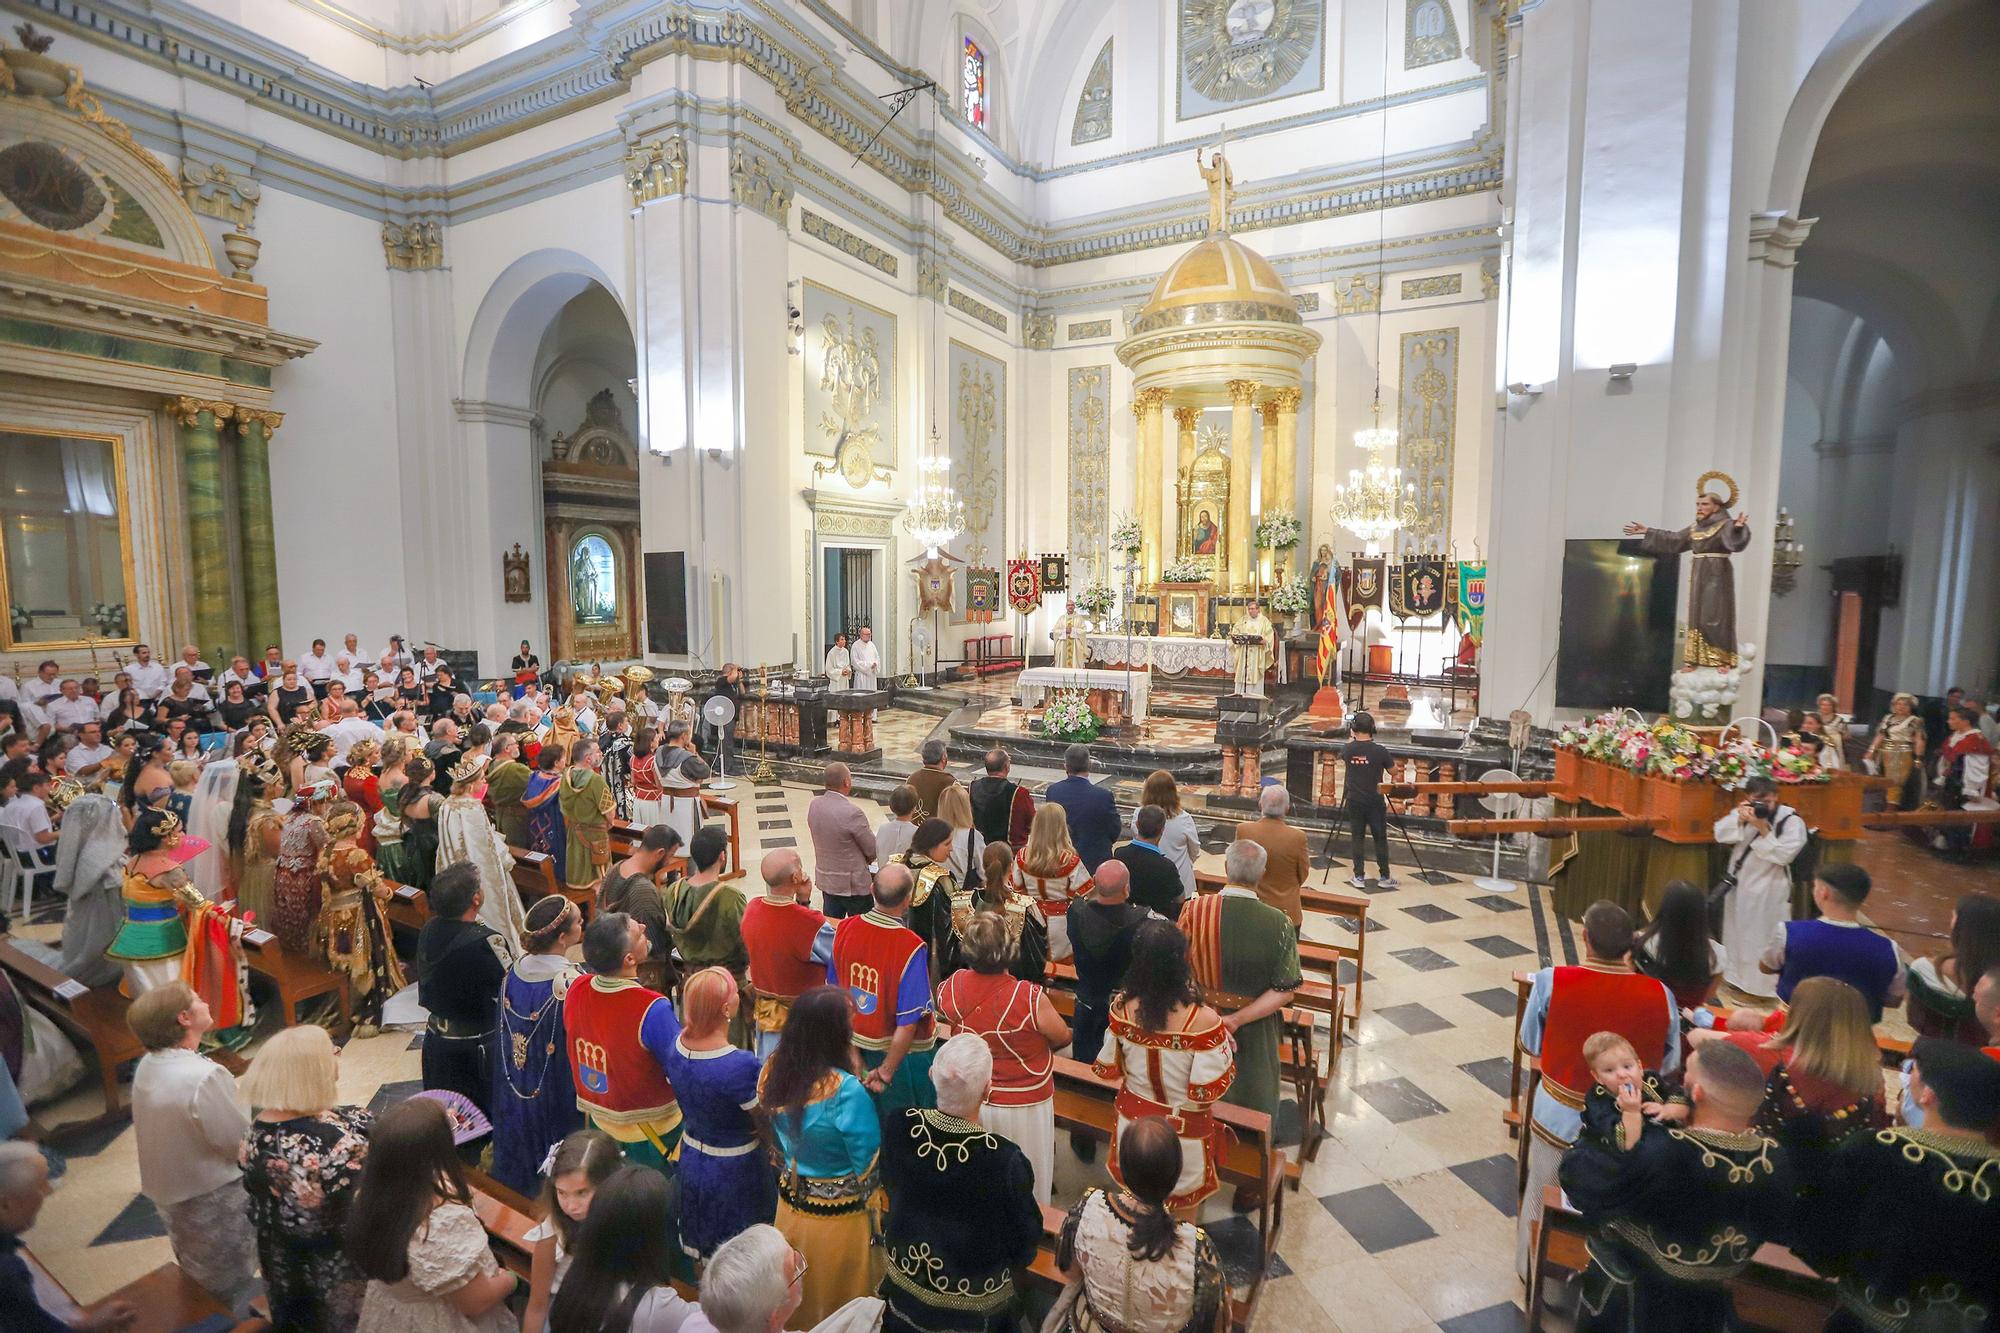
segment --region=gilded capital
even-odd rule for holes
[[[1197,427],[1203,410],[1197,405],[1185,405],[1174,408],[1174,418],[1180,430],[1185,431],[1192,431]]]
[[[219,424],[230,419],[236,412],[235,405],[224,401],[204,400],[186,396],[167,399],[166,409],[171,417],[179,424],[186,427],[196,427],[200,415],[205,412],[211,414],[215,423]]]
[[[1166,389],[1157,387],[1138,390],[1131,406],[1135,416],[1142,419],[1149,414],[1157,414],[1163,406],[1168,395]]]
[[[1280,412],[1296,413],[1302,401],[1302,390],[1296,386],[1274,390],[1269,401]]]
[[[284,418],[284,413],[275,411],[243,408],[236,413],[240,428],[246,428],[253,424],[258,424],[262,426],[267,437],[278,429]]]
[[[1244,407],[1253,405],[1260,387],[1255,380],[1237,379],[1228,381],[1226,385],[1233,406]]]

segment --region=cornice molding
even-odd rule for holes
[[[530,430],[540,423],[541,417],[530,408],[494,401],[454,399],[452,405],[458,421],[469,424],[493,424]]]
[[[265,326],[205,313],[196,309],[118,296],[92,289],[77,288],[17,273],[0,275],[0,297],[5,297],[18,315],[84,331],[128,337],[214,353],[268,368],[307,355],[320,345],[316,340],[280,333]]]
[[[1782,211],[1752,213],[1749,225],[1749,259],[1754,262],[1762,262],[1778,268],[1791,268],[1797,265],[1797,255],[1818,218],[1799,218]]]

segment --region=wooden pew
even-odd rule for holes
[[[1767,1243],[1760,1247],[1747,1270],[1728,1281],[1737,1315],[1748,1326],[1779,1329],[1815,1329],[1822,1326],[1835,1307],[1833,1285],[1781,1244]],[[1542,1327],[1542,1296],[1548,1271],[1557,1268],[1580,1274],[1590,1261],[1586,1246],[1589,1229],[1557,1185],[1546,1186],[1543,1220],[1535,1228],[1527,1310],[1527,1329],[1532,1333]]]
[[[134,1310],[134,1322],[127,1326],[127,1333],[172,1333],[202,1321],[230,1314],[226,1307],[173,1262],[168,1262],[85,1308],[87,1313],[121,1300]],[[24,1248],[19,1252],[31,1275],[74,1302],[74,1298],[32,1252]],[[250,1333],[270,1327],[264,1319],[253,1319],[230,1324],[231,1333]]]
[[[1309,950],[1316,956],[1350,960],[1356,974],[1351,988],[1352,1004],[1342,1015],[1350,1027],[1357,1021],[1361,1010],[1369,902],[1367,898],[1315,889],[1308,886],[1300,890],[1302,910],[1346,919],[1354,925],[1353,943],[1332,942],[1324,944],[1300,939],[1301,961],[1306,964]],[[1219,892],[1226,882],[1223,876],[1211,872],[1196,870],[1197,891],[1203,893]],[[1338,980],[1337,964],[1333,969],[1334,979]]]
[[[1253,1308],[1266,1275],[1282,1221],[1285,1190],[1299,1188],[1300,1166],[1274,1140],[1270,1116],[1221,1102],[1210,1107],[1213,1117],[1228,1127],[1234,1137],[1215,1163],[1219,1177],[1236,1185],[1250,1186],[1261,1190],[1258,1219],[1262,1258],[1248,1295],[1248,1304]],[[1064,1057],[1055,1057],[1054,1115],[1059,1127],[1107,1142],[1116,1134],[1117,1113],[1113,1102],[1118,1085],[1097,1075],[1089,1065]]]
[[[742,860],[739,804],[732,798],[703,793],[703,815],[720,814],[727,824],[728,842],[721,879],[732,880],[743,877],[747,872]],[[630,821],[613,819],[609,828],[613,859],[628,855],[644,835],[645,826]]]
[[[531,1275],[534,1244],[526,1236],[538,1223],[541,1213],[538,1202],[527,1198],[475,1168],[467,1168],[464,1173],[472,1196],[470,1205],[488,1234],[490,1244],[500,1265],[521,1276],[524,1301]],[[676,1278],[672,1285],[682,1297],[692,1303],[699,1301],[697,1288]]]
[[[130,1001],[114,986],[90,988],[20,950],[10,942],[0,938],[0,965],[26,1003],[34,1005],[70,1034],[89,1044],[97,1057],[106,1110],[93,1124],[129,1115],[119,1092],[118,1067],[144,1054],[144,1048],[125,1021]]]
[[[296,1025],[298,1004],[326,993],[336,997],[343,1029],[352,1029],[350,988],[346,979],[318,962],[287,952],[273,933],[258,927],[245,928],[241,937],[246,961],[250,969],[276,984],[286,1027]]]

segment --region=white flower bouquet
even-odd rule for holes
[[[1086,743],[1097,740],[1103,725],[1081,691],[1059,691],[1052,694],[1045,706],[1042,717],[1042,732],[1048,738],[1075,743]]]

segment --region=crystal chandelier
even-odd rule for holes
[[[1789,594],[1796,586],[1798,571],[1802,564],[1806,550],[1805,545],[1795,539],[1794,524],[1787,508],[1780,506],[1773,534],[1772,583],[1773,591],[1780,595]]]
[[[1366,467],[1350,470],[1348,483],[1336,486],[1332,513],[1335,521],[1366,543],[1383,543],[1401,527],[1417,523],[1414,485],[1403,483],[1401,469],[1391,461],[1398,441],[1396,428],[1381,426],[1379,398],[1374,407],[1375,426],[1354,432],[1354,444],[1368,454]]]
[[[966,508],[964,501],[956,497],[949,483],[950,459],[936,452],[938,439],[933,431],[931,454],[919,462],[919,490],[909,499],[903,519],[904,528],[913,539],[926,548],[927,557],[936,558],[943,547],[955,539],[965,530]]]

